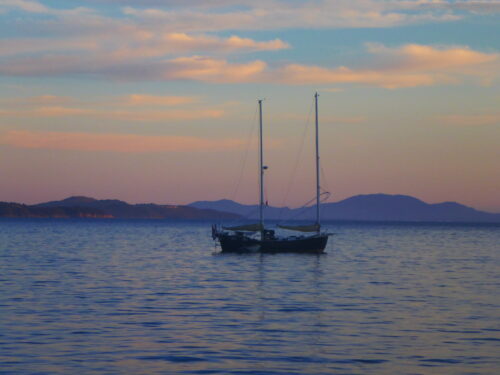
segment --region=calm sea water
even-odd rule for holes
[[[0,374],[500,374],[500,226],[330,224],[330,230],[336,233],[328,246],[327,255],[218,255],[210,238],[209,223],[172,223],[159,221],[3,220],[0,224]]]

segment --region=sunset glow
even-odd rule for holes
[[[500,1],[398,1],[276,0],[154,1],[108,0],[96,1],[0,0],[0,174],[0,201],[31,203],[60,199],[76,194],[138,202],[184,204],[197,200],[234,199],[243,203],[256,203],[256,99],[264,99],[267,197],[272,205],[298,206],[313,196],[311,109],[314,92],[319,91],[320,137],[324,187],[335,201],[357,194],[382,193],[412,195],[428,202],[456,201],[485,211],[500,212]],[[283,199],[291,181],[290,193]]]

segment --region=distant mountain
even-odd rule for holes
[[[222,200],[214,201],[198,201],[188,204],[188,206],[203,209],[209,209],[238,214],[246,218],[258,218],[259,214],[259,205],[245,205],[226,199]],[[295,210],[285,207],[277,207],[265,206],[266,218],[280,219],[279,218],[289,217]]]
[[[242,217],[252,219],[258,218],[258,205],[243,205],[230,200],[208,201],[202,201],[194,202],[186,206],[146,204],[132,204],[119,200],[99,200],[92,198],[80,196],[75,196],[59,201],[54,201],[33,205],[27,205],[16,203],[0,202],[0,217],[53,218],[117,218],[140,219],[157,219],[226,220],[231,221]],[[389,221],[412,222],[481,222],[500,223],[500,214],[487,213],[453,202],[447,202],[435,204],[429,204],[410,196],[400,195],[373,194],[355,196],[338,202],[322,204],[321,211],[323,220],[354,221]],[[267,219],[276,220],[313,220],[315,213],[314,207],[308,207],[301,209],[292,209],[285,207],[265,207],[265,214]]]
[[[172,219],[211,220],[231,220],[239,218],[241,215],[209,209],[202,209],[194,207],[171,205],[141,204],[134,204],[132,205],[120,200],[99,200],[87,197],[75,196],[59,201],[53,201],[30,206],[17,203],[0,202],[0,217],[28,217],[67,218],[79,217],[98,218],[117,218],[140,219]]]
[[[453,202],[447,202],[435,204],[429,204],[410,196],[400,195],[373,194],[369,195],[358,195],[338,202],[322,204],[321,209],[322,220],[357,221],[388,221],[421,222],[500,222],[500,214],[487,213]],[[258,217],[258,205],[244,205],[228,200],[204,201],[193,202],[189,206],[198,208],[219,210],[234,213],[246,217],[254,219]],[[265,207],[265,214],[267,219],[292,219],[309,220],[314,219],[315,212],[312,206],[304,209],[294,209],[270,207]]]
[[[30,206],[18,203],[0,202],[0,217],[15,218],[111,218],[111,215],[101,210],[95,208],[81,207],[59,207],[55,206],[51,207],[44,207]]]

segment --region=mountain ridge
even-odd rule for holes
[[[72,196],[59,201],[52,201],[31,205],[26,205],[19,203],[0,202],[0,217],[55,218],[72,218],[76,217],[89,218],[200,220],[225,220],[254,219],[258,218],[258,205],[246,205],[227,199],[212,201],[198,201],[185,205],[162,205],[151,203],[132,204],[116,199],[99,199],[83,196]],[[483,212],[456,202],[427,203],[417,198],[406,195],[392,195],[379,193],[353,196],[337,202],[325,203],[321,205],[322,220],[347,221],[383,221],[406,222],[457,222],[500,223],[500,213]],[[265,206],[265,217],[269,220],[295,220],[310,221],[315,219],[314,205],[304,208],[294,208]]]
[[[456,202],[445,202],[430,204],[411,196],[398,194],[394,195],[378,193],[353,196],[337,202],[325,203],[321,204],[321,212],[322,220],[355,221],[391,221],[414,222],[487,222],[500,223],[500,213],[483,212]],[[258,205],[244,205],[228,200],[220,200],[218,201],[199,201],[188,204],[193,207],[216,209],[223,206],[225,210],[253,219],[257,218],[258,210]],[[287,219],[287,215],[298,216],[303,220],[315,220],[314,206],[310,206],[306,209],[290,209],[286,207],[266,207],[266,218],[273,220]]]
[[[241,215],[209,209],[201,209],[194,207],[179,205],[158,205],[150,203],[134,204],[130,204],[121,200],[111,199],[100,200],[93,198],[81,196],[73,196],[62,200],[46,202],[33,205],[27,205],[11,202],[0,202],[0,217],[17,218],[90,218],[123,219],[160,219],[183,220],[232,220],[240,218]]]

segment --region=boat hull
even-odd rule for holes
[[[326,247],[329,235],[323,234],[306,237],[282,238],[275,238],[260,240],[243,235],[239,235],[224,233],[220,233],[216,235],[221,247],[221,251],[225,253],[233,252],[244,253],[258,252],[267,253],[305,253],[318,254],[323,253]]]
[[[221,247],[221,251],[225,253],[243,253],[258,252],[260,249],[260,240],[252,238],[245,236],[241,236],[230,234],[221,233],[217,235]]]
[[[325,234],[321,234],[308,237],[274,239],[262,240],[260,246],[260,251],[264,253],[307,253],[318,254],[323,253],[326,247],[329,235]]]

